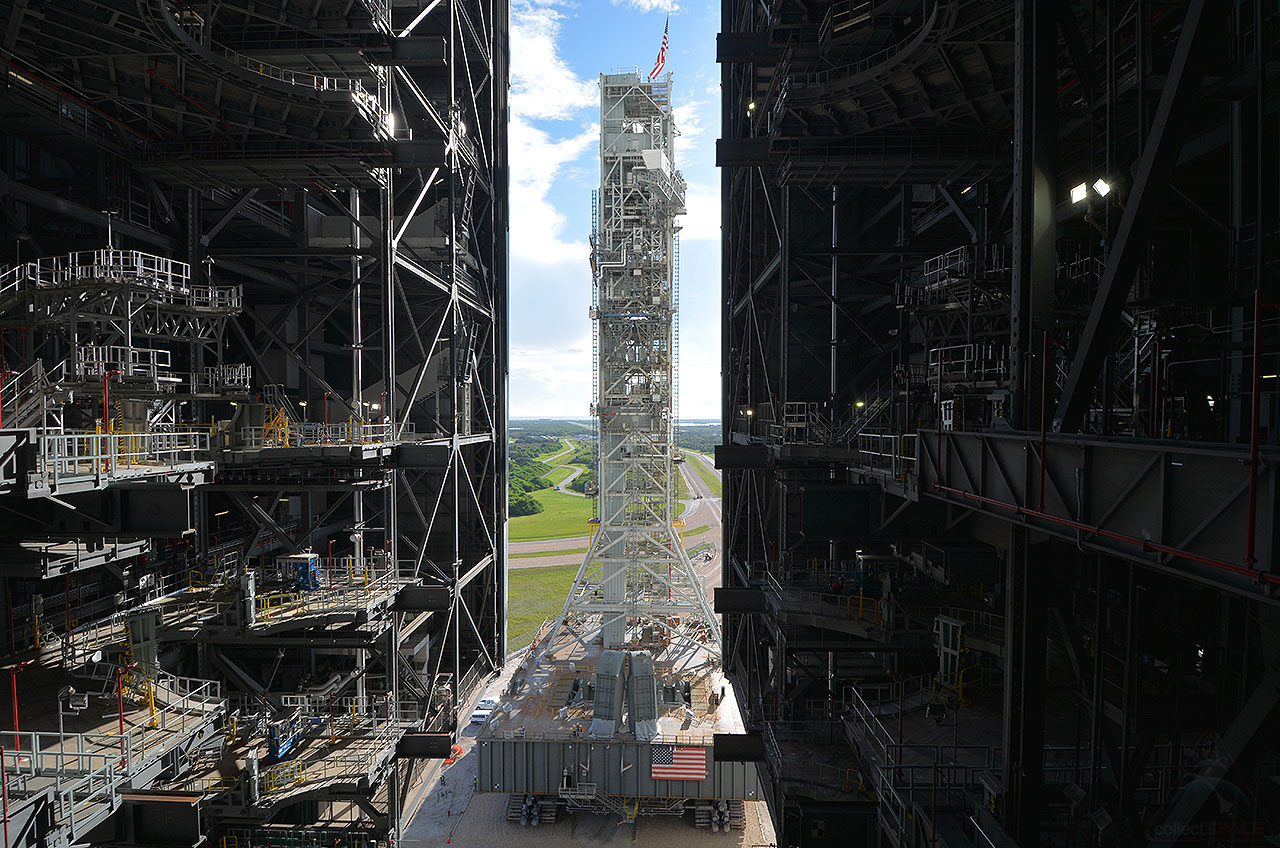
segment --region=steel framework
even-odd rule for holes
[[[674,163],[676,130],[671,105],[671,76],[646,82],[635,73],[601,75],[601,172],[592,244],[593,297],[591,311],[596,337],[593,415],[598,423],[598,524],[549,644],[564,630],[586,644],[599,634],[604,649],[618,649],[638,641],[641,629],[671,633],[672,639],[719,639],[719,629],[704,590],[684,550],[676,514],[674,463],[675,318],[678,306],[674,277],[676,216],[684,213],[684,180]]]
[[[397,739],[408,730],[450,731],[485,675],[501,664],[505,648],[506,194],[507,5],[490,0],[286,3],[61,0],[3,8],[3,240],[10,262],[0,279],[0,401],[4,508],[25,518],[3,529],[6,653],[67,680],[93,676],[92,657],[126,668],[121,697],[144,705],[168,674],[206,681],[218,697],[161,768],[138,754],[104,771],[87,759],[73,789],[64,764],[21,762],[5,739],[10,813],[47,797],[33,790],[47,777],[58,785],[49,827],[30,829],[15,844],[74,844],[85,839],[141,840],[118,815],[124,789],[161,786],[195,793],[209,836],[234,818],[237,838],[273,822],[327,819],[330,805],[352,804],[353,816],[321,827],[326,846],[395,837],[423,760],[395,759]],[[306,742],[293,757],[206,778],[196,755],[213,744],[250,749],[305,724],[313,737],[337,704],[348,754],[317,758]],[[73,826],[69,817],[85,792],[101,805]],[[50,714],[32,695],[21,710]],[[89,690],[116,703],[109,684]]]
[[[1276,472],[1276,241],[1280,181],[1265,154],[1277,141],[1274,7],[1251,0],[1157,4],[940,0],[725,3],[717,51],[722,68],[722,254],[724,541],[724,661],[767,751],[761,776],[783,841],[816,846],[857,833],[895,845],[1162,845],[1229,831],[1257,845],[1274,838],[1276,737],[1262,728],[1276,710]],[[1227,779],[1245,800],[1233,811],[1216,810],[1205,798]]]

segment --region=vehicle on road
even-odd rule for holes
[[[486,723],[493,711],[498,705],[498,700],[495,698],[483,698],[477,705],[471,716],[470,721],[471,725],[482,725]]]

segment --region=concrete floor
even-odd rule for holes
[[[477,758],[471,753],[480,727],[468,725],[458,734],[457,743],[464,751],[454,763],[429,772],[425,798],[401,837],[401,848],[433,848],[444,844],[464,848],[495,848],[517,844],[522,847],[629,845],[657,848],[713,846],[744,848],[775,848],[777,842],[764,802],[746,802],[746,830],[720,833],[697,829],[685,819],[645,818],[632,825],[620,824],[616,817],[597,814],[577,814],[562,817],[557,823],[528,828],[506,822],[507,794],[473,793]],[[480,697],[495,697],[505,688],[518,663],[508,663],[502,676],[491,680]]]

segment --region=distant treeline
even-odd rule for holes
[[[572,422],[552,420],[521,420],[510,422],[510,460],[509,503],[511,517],[534,514],[542,511],[542,504],[532,496],[532,492],[552,487],[546,476],[552,468],[535,457],[552,454],[566,448],[564,437],[571,437],[577,448],[573,453],[560,458],[556,463],[583,467],[586,471],[567,483],[567,488],[582,494],[594,495],[597,490],[597,448],[594,431]],[[677,426],[676,439],[679,448],[711,455],[722,439],[719,426]]]
[[[533,437],[516,436],[510,445],[509,496],[509,513],[511,517],[535,514],[543,510],[543,505],[532,496],[532,492],[550,487],[551,483],[543,476],[550,471],[549,466],[535,458],[554,449],[563,449],[559,442]]]
[[[678,426],[676,435],[677,447],[709,455],[713,454],[715,446],[721,444],[722,438],[721,428],[717,426]]]

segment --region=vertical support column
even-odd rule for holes
[[[379,193],[380,241],[378,255],[380,266],[379,286],[381,290],[382,312],[382,370],[385,393],[383,413],[386,421],[395,426],[400,420],[396,374],[396,330],[395,326],[396,296],[395,246],[393,240],[396,218],[393,207],[394,171],[389,168],[384,175],[384,183]],[[386,488],[384,543],[386,554],[393,569],[398,561],[398,545],[396,499],[397,481],[393,479],[393,484]],[[392,474],[398,478],[404,473],[396,469]],[[407,408],[403,419],[408,420]]]
[[[1048,570],[1043,563],[1032,564],[1029,555],[1028,530],[1014,525],[1011,530],[1005,582],[1007,634],[1006,639],[1007,653],[1004,685],[1005,815],[1004,827],[1020,845],[1038,845],[1043,803],[1043,753],[1045,732],[1047,607],[1048,603]]]
[[[1057,0],[1017,0],[1015,15],[1015,109],[1013,275],[1011,314],[1010,370],[1012,381],[1011,425],[1026,430],[1044,399],[1036,397],[1036,380],[1032,378],[1031,357],[1043,332],[1051,330],[1053,315],[1056,241],[1054,149],[1056,140]]]

